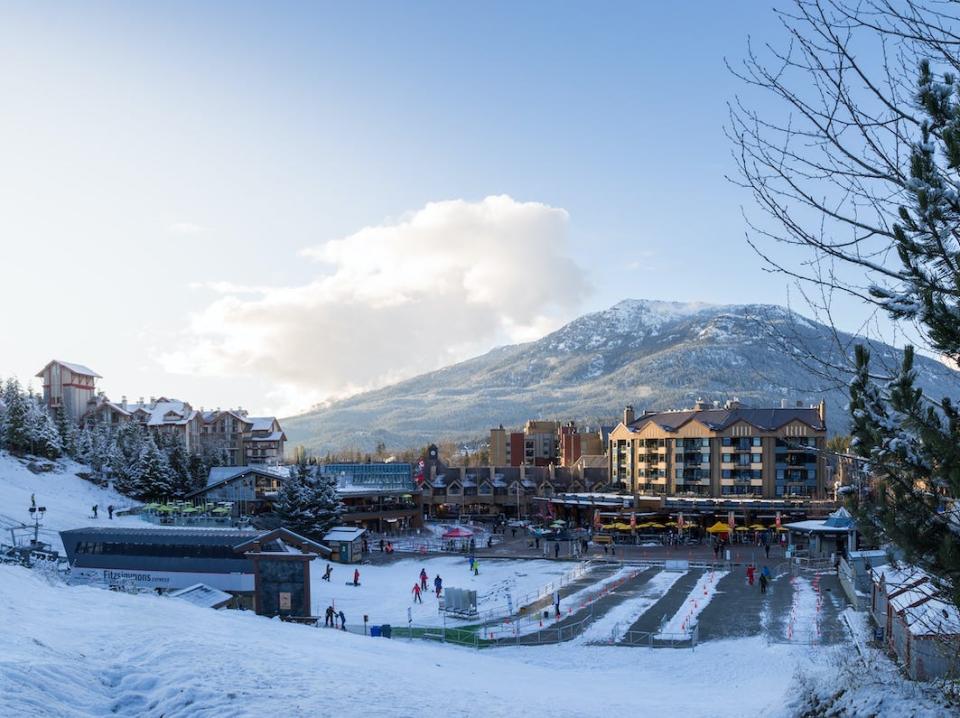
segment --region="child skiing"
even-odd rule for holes
[[[438,573],[434,580],[434,585],[436,593],[437,598],[439,599],[441,595],[442,589],[442,580]]]
[[[358,587],[359,583],[360,574],[358,569],[355,569],[353,579],[353,585]],[[341,614],[342,616],[342,611]]]
[[[329,582],[331,581],[332,570],[332,566],[329,564],[327,564],[326,569],[322,577],[322,580]]]
[[[414,595],[414,602],[418,602],[422,604],[421,591],[421,583],[414,583],[412,591]]]

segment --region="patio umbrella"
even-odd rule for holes
[[[632,527],[626,523],[619,522],[615,524],[616,529],[622,531],[628,531],[632,530]]]
[[[666,522],[665,526],[670,527],[675,527],[678,525],[677,522],[673,521],[670,521]]]
[[[750,530],[748,527],[744,526],[738,526],[733,529],[737,532],[745,532]]]
[[[754,524],[749,527],[752,530],[758,531],[762,531],[766,530],[766,527],[760,524]]]
[[[648,524],[649,528],[658,529],[662,529],[666,527],[662,524],[657,522],[652,522]]]
[[[728,523],[718,521],[706,529],[708,533],[714,534],[717,533],[728,533],[730,530]]]
[[[473,536],[473,532],[468,529],[458,526],[449,530],[442,535],[442,538],[446,539],[463,538],[469,538]]]

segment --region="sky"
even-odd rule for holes
[[[723,130],[727,101],[743,89],[723,65],[744,55],[748,36],[778,39],[783,35],[768,3],[371,3],[244,2],[86,3],[4,2],[0,27],[0,307],[0,375],[29,380],[51,357],[86,364],[103,376],[98,385],[112,398],[177,397],[206,408],[235,406],[282,415],[449,364],[506,343],[537,338],[579,315],[631,298],[727,303],[788,302],[787,280],[765,272],[745,240],[741,207],[751,199],[724,178],[735,171]]]

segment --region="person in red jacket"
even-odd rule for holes
[[[413,587],[412,591],[414,595],[414,602],[418,602],[422,603],[421,591],[421,587],[419,583],[415,583]]]
[[[424,568],[422,568],[420,574],[420,586],[421,590],[427,590],[428,584],[428,575]]]
[[[359,583],[360,574],[358,569],[355,569],[353,580],[353,585],[358,587]]]

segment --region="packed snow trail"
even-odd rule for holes
[[[601,641],[612,643],[617,642],[628,628],[632,625],[650,608],[660,600],[686,572],[673,572],[661,571],[649,580],[637,598],[632,598],[614,607],[590,625],[586,630],[574,643],[580,644]]]
[[[821,621],[822,597],[819,590],[819,576],[814,576],[812,582],[803,577],[795,576],[790,579],[794,589],[790,614],[787,620],[785,638],[790,641],[795,641],[803,643],[814,643],[819,642],[821,634]]]
[[[653,638],[667,640],[681,636],[690,636],[698,617],[716,593],[717,582],[729,573],[725,571],[718,571],[711,569],[701,577],[678,610],[661,628]]]

